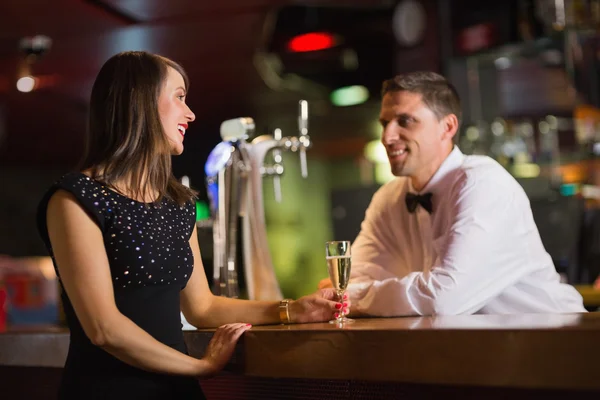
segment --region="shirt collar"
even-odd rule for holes
[[[440,185],[440,183],[447,174],[461,166],[465,158],[464,154],[460,150],[456,145],[451,152],[442,163],[438,169],[429,181],[419,193],[420,194],[430,192],[434,194]],[[412,191],[413,187],[409,178],[409,186]]]

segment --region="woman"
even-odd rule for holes
[[[92,89],[87,144],[81,172],[66,174],[50,189],[40,204],[38,224],[42,236],[53,258],[63,289],[63,303],[71,334],[71,341],[60,391],[60,398],[155,399],[203,398],[197,379],[215,374],[227,363],[239,337],[254,324],[279,323],[278,302],[237,300],[211,295],[202,266],[195,226],[194,194],[172,176],[171,155],[181,155],[186,128],[196,118],[185,102],[188,85],[186,74],[178,64],[166,58],[143,52],[125,52],[112,57],[101,69]],[[334,292],[320,292],[289,303],[289,314],[293,322],[325,321],[344,306],[331,300]],[[188,357],[181,330],[180,309],[190,324],[199,327],[218,327],[203,359]]]

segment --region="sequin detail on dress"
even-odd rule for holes
[[[193,266],[193,256],[188,243],[193,227],[191,223],[195,218],[195,209],[191,206],[182,207],[172,202],[164,200],[159,205],[139,202],[128,198],[108,188],[102,184],[82,174],[71,183],[72,192],[79,191],[81,199],[94,206],[95,212],[104,219],[103,232],[115,290],[129,287],[166,284],[179,284],[182,288],[191,274]]]

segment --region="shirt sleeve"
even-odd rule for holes
[[[450,229],[442,238],[433,238],[437,245],[437,256],[432,266],[426,266],[422,272],[412,272],[403,277],[391,276],[384,268],[391,253],[383,229],[377,230],[365,221],[366,232],[356,246],[365,252],[359,256],[361,264],[369,263],[368,267],[359,267],[354,286],[349,289],[354,309],[366,314],[376,316],[449,315],[474,313],[483,307],[487,302],[530,272],[525,268],[515,268],[516,254],[524,254],[514,247],[515,240],[503,240],[508,235],[519,235],[519,214],[515,213],[515,207],[523,207],[519,193],[509,185],[500,186],[495,180],[489,178],[478,181],[477,177],[465,174],[450,193]],[[386,223],[380,219],[379,224]]]
[[[386,193],[386,188],[384,187],[376,192],[366,211],[364,220],[361,225],[361,229],[359,234],[352,246],[352,258],[351,287],[362,286],[356,284],[366,283],[376,280],[382,280],[394,277],[396,276],[384,267],[392,264],[396,256],[397,246],[394,245],[394,235],[391,229],[389,222],[391,218],[388,211],[389,203]]]

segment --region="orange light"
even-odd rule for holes
[[[334,35],[324,32],[313,32],[296,36],[288,42],[288,50],[295,52],[307,52],[327,49],[333,47],[337,44]]]

